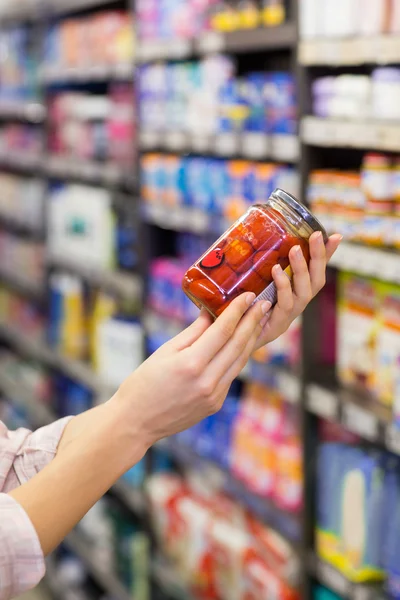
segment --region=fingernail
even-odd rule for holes
[[[246,302],[247,306],[250,306],[254,301],[256,297],[255,293],[248,293],[246,298]]]
[[[337,236],[339,240],[340,243],[343,239],[343,235],[339,234]]]
[[[302,256],[302,251],[300,247],[301,246],[295,246],[294,249],[294,251],[296,259],[300,259]]]
[[[270,310],[272,306],[271,302],[267,301],[263,302],[262,303],[261,308],[264,315],[268,315],[267,314]]]
[[[282,275],[283,271],[281,266],[282,265],[279,264],[275,265],[273,269],[275,272],[275,274],[279,276]]]

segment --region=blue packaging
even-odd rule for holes
[[[209,161],[209,171],[208,175],[211,187],[212,205],[214,211],[216,215],[221,216],[224,214],[224,208],[225,208],[228,196],[230,183],[226,160],[218,159],[213,159]]]
[[[245,95],[249,112],[244,125],[244,130],[248,132],[263,133],[268,133],[268,127],[267,114],[266,107],[265,94],[264,90],[267,78],[265,73],[253,73],[247,77],[245,85]]]
[[[146,474],[146,468],[145,459],[142,459],[121,477],[126,483],[132,487],[137,487],[135,488],[141,487],[144,481]]]
[[[186,163],[186,179],[187,191],[189,198],[189,205],[190,205],[204,212],[208,212],[212,210],[212,204],[213,198],[208,173],[208,163],[207,159],[200,157],[189,157]]]
[[[328,589],[321,586],[315,586],[314,590],[313,595],[314,600],[342,600],[340,596]]]
[[[290,73],[282,72],[277,72],[268,74],[265,87],[265,94],[268,124],[270,133],[277,134],[295,134],[297,130],[297,103],[294,77]]]

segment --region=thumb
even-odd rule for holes
[[[203,335],[203,334],[213,322],[211,315],[204,308],[200,313],[199,317],[188,327],[170,341],[170,344],[175,350],[180,351],[190,346]]]

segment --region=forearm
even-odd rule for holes
[[[127,417],[119,407],[118,402],[112,402],[95,409],[71,422],[66,429],[55,459],[36,476],[10,494],[26,511],[36,530],[45,556],[53,550],[99,498],[109,489],[122,474],[142,458],[148,448],[140,430],[139,418],[136,425],[132,425],[132,419]]]

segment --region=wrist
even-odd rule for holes
[[[109,401],[75,417],[67,424],[57,450],[57,455],[63,454],[67,447],[83,445],[88,449],[92,449],[96,454],[112,456],[116,471],[116,478],[128,470],[142,458],[149,448],[140,429],[126,414],[115,396]]]
[[[125,471],[129,469],[142,459],[152,444],[143,425],[141,417],[133,407],[125,405],[117,392],[108,402],[103,405],[104,412],[103,417],[106,422],[105,428],[109,437],[114,437],[116,450],[123,460]]]

